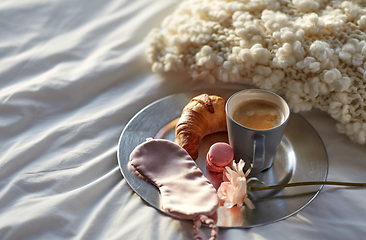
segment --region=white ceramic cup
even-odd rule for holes
[[[234,158],[237,162],[242,158],[245,162],[245,169],[248,169],[252,164],[253,168],[251,172],[258,173],[271,167],[276,153],[282,139],[290,114],[290,110],[286,101],[278,95],[269,91],[257,89],[248,89],[236,93],[229,98],[225,107],[227,123],[229,142],[234,151]],[[259,130],[243,126],[233,119],[233,115],[238,106],[245,101],[250,101],[253,100],[263,100],[271,102],[277,105],[282,113],[282,121],[275,127],[263,130]]]

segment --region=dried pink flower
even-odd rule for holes
[[[233,160],[232,168],[226,167],[223,172],[223,178],[224,182],[222,182],[217,192],[219,198],[224,207],[229,208],[236,206],[240,207],[244,204],[248,206],[249,208],[253,209],[254,205],[247,196],[247,183],[253,180],[259,180],[255,178],[245,179],[249,175],[251,168],[245,174],[243,170],[245,164],[242,158],[237,165]]]

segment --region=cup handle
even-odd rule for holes
[[[260,134],[261,135],[256,135],[254,136],[253,153],[253,162],[252,160],[253,168],[252,172],[258,172],[262,171],[265,160],[265,136]]]

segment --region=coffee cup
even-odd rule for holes
[[[261,172],[271,167],[278,148],[281,142],[290,114],[290,110],[286,101],[278,95],[269,91],[258,89],[248,89],[236,93],[229,98],[225,107],[229,142],[234,151],[234,159],[238,162],[241,158],[245,163],[245,170],[252,166],[252,172],[257,173]]]

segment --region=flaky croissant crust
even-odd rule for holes
[[[227,130],[226,123],[225,105],[226,101],[222,98],[215,95],[202,94],[195,97],[184,107],[180,118],[176,125],[175,131],[177,144],[184,148],[189,153],[193,159],[197,159],[198,155],[198,146],[203,137],[209,134]]]

